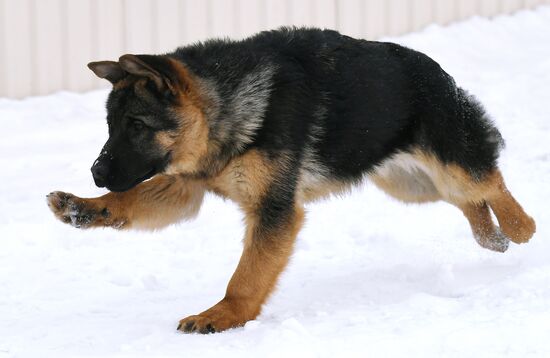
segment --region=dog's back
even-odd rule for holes
[[[283,29],[263,33],[242,41],[229,41],[217,40],[182,48],[173,54],[199,76],[209,80],[215,92],[219,94],[223,109],[219,120],[237,136],[248,132],[245,128],[253,122],[254,132],[246,145],[271,150],[281,149],[281,143],[295,155],[305,156],[306,169],[315,169],[316,174],[329,176],[345,181],[356,181],[384,160],[400,151],[408,152],[419,147],[428,149],[444,163],[456,162],[478,177],[495,166],[501,142],[499,134],[476,101],[457,87],[451,77],[445,73],[437,63],[422,53],[391,43],[374,42],[354,39],[329,30],[307,29]],[[242,114],[230,106],[262,108],[254,118],[247,118],[248,123],[242,123]],[[242,86],[252,78],[255,83]],[[246,97],[244,101],[234,101]]]

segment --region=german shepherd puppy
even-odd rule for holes
[[[88,66],[97,76],[109,80],[114,85],[107,101],[108,140],[91,169],[96,185],[111,191],[101,197],[85,199],[61,192],[50,193],[47,202],[57,218],[78,228],[111,227],[118,229],[156,229],[196,216],[207,190],[235,201],[245,213],[246,231],[243,254],[222,300],[204,312],[180,320],[178,329],[185,332],[211,333],[242,325],[257,316],[288,261],[304,218],[303,204],[342,191],[366,178],[390,195],[407,203],[445,201],[460,209],[469,222],[475,239],[484,248],[504,253],[510,242],[526,243],[535,231],[535,222],[529,217],[507,189],[496,162],[504,140],[478,101],[455,84],[454,80],[426,55],[396,44],[354,39],[329,30],[282,28],[274,31],[263,32],[241,41],[213,40],[184,47],[165,55],[124,55],[117,61],[92,62]],[[492,223],[491,209],[498,220],[499,228]]]

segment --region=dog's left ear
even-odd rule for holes
[[[91,62],[86,66],[91,70],[99,77],[107,80],[114,84],[123,79],[126,75],[126,74],[118,62],[110,61],[100,61],[96,62]]]
[[[128,73],[139,76],[145,77],[154,83],[157,89],[162,93],[169,91],[172,95],[176,95],[178,90],[178,79],[173,67],[168,58],[164,56],[148,55],[135,55],[127,54],[119,57],[119,63],[122,69]]]

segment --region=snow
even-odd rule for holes
[[[548,201],[550,197],[550,90],[550,6],[491,20],[477,18],[443,28],[434,25],[421,32],[391,39],[422,51],[436,59],[457,81],[486,104],[508,144],[501,158],[501,168],[512,192],[538,224],[538,231],[528,245],[513,245],[502,255],[478,247],[461,212],[447,204],[405,205],[394,201],[369,184],[348,196],[309,205],[307,224],[299,236],[296,251],[275,292],[258,319],[241,328],[214,335],[185,335],[175,331],[179,319],[206,309],[221,298],[241,253],[242,217],[234,204],[209,196],[197,219],[153,233],[102,230],[80,231],[54,220],[45,203],[45,194],[59,189],[83,196],[101,195],[103,191],[94,187],[89,169],[107,136],[103,105],[107,94],[105,90],[83,94],[63,93],[17,101],[0,98],[0,165],[2,169],[0,198],[0,357],[188,357],[192,356],[333,357],[442,357],[549,357],[550,353],[550,239]]]

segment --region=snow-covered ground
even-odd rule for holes
[[[107,230],[80,231],[54,220],[45,203],[45,195],[53,190],[63,190],[83,196],[95,196],[104,192],[94,187],[89,169],[107,135],[103,106],[107,91],[83,94],[63,93],[20,101],[0,99],[0,357],[74,357],[85,356],[160,357],[250,356],[261,357],[550,357],[550,25],[550,6],[490,20],[478,18],[444,28],[433,26],[419,33],[390,39],[430,54],[463,86],[479,97],[493,116],[508,143],[500,163],[509,188],[538,223],[538,231],[528,245],[512,245],[504,255],[481,249],[472,238],[467,222],[458,210],[444,203],[420,206],[399,204],[369,185],[346,197],[309,205],[306,228],[300,233],[295,254],[276,291],[257,320],[241,328],[214,335],[185,335],[175,331],[179,318],[202,311],[220,299],[240,256],[243,231],[240,214],[234,205],[209,196],[197,220],[152,233],[118,232]]]

